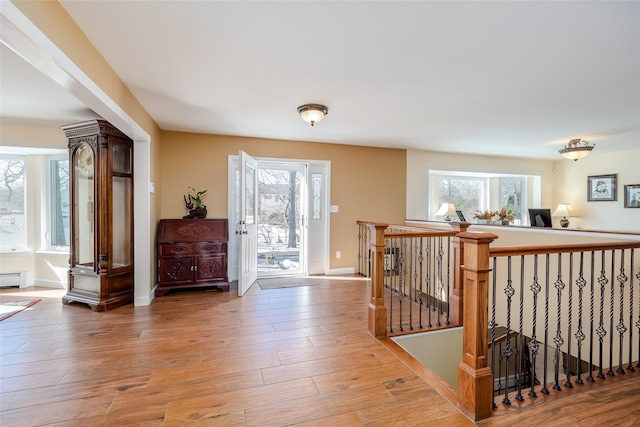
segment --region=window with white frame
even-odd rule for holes
[[[27,249],[26,210],[26,156],[12,155],[0,154],[0,250],[5,251],[19,251]]]
[[[467,221],[472,222],[474,214],[479,211],[489,210],[496,211],[504,208],[514,216],[513,224],[525,224],[527,220],[527,206],[540,199],[540,194],[528,194],[531,193],[540,192],[540,175],[516,175],[458,171],[428,170],[428,217],[435,220],[442,220],[435,214],[443,203],[453,204],[456,210],[460,210]],[[454,216],[453,220],[459,220]]]
[[[47,243],[48,249],[55,250],[69,250],[70,232],[70,195],[69,182],[70,174],[68,157],[64,156],[48,157],[49,179],[47,183],[49,188],[48,225]]]

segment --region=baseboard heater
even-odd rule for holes
[[[13,273],[0,273],[0,287],[27,287],[27,280],[28,272],[17,272]]]

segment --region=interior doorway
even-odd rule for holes
[[[257,277],[275,277],[299,275],[326,274],[328,267],[328,259],[329,218],[328,214],[330,162],[267,158],[257,158],[257,197],[256,216],[258,228],[257,246],[254,251],[257,255]],[[230,226],[229,257],[229,280],[237,280],[239,268],[239,240],[242,234],[239,206],[240,164],[238,156],[229,156],[229,222]]]

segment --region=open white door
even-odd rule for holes
[[[239,236],[239,262],[238,285],[238,295],[241,296],[246,292],[257,279],[257,209],[257,161],[241,150],[239,154],[240,160],[240,179],[239,188],[240,192],[239,203],[239,211],[240,215],[238,227],[236,232]]]

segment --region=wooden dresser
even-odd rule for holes
[[[224,219],[160,219],[157,232],[158,284],[155,294],[158,298],[173,289],[180,289],[204,287],[216,287],[225,291],[229,291],[227,264],[228,221]]]

